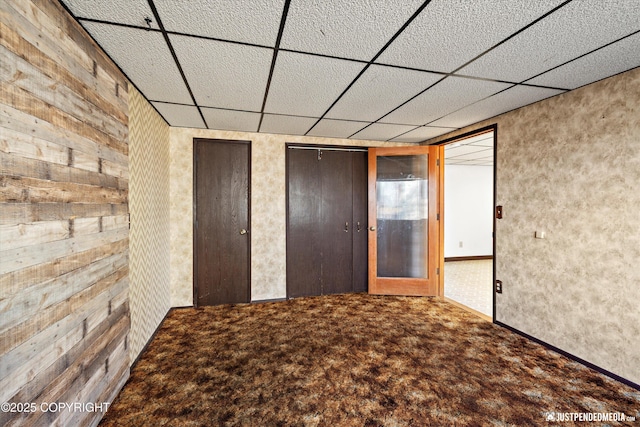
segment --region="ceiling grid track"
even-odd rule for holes
[[[284,5],[278,33],[273,53],[270,69],[260,113],[260,117],[257,129],[257,132],[261,132],[260,131],[264,117],[264,112],[267,100],[272,79],[275,67],[281,41],[285,26],[289,8],[290,4],[290,0],[286,0]]]
[[[637,0],[606,2],[595,0],[540,0],[524,8],[516,2],[458,2],[454,0],[406,0],[400,4],[385,0],[327,1],[306,3],[277,0],[246,2],[242,0],[192,0],[188,2],[156,0],[59,0],[102,48],[170,126],[334,138],[405,142],[420,142],[640,66],[640,7]]]
[[[426,0],[416,11],[378,52],[365,66],[355,78],[334,101],[329,107],[304,135],[308,135],[311,130],[318,125],[318,124],[337,103],[365,72],[380,56],[405,29],[429,4],[432,0]]]
[[[205,128],[210,129],[200,107],[196,101],[195,97],[181,65],[167,33],[162,22],[153,0],[148,0],[148,3],[159,27],[164,39],[176,65],[181,76],[183,80],[187,90],[205,126]]]

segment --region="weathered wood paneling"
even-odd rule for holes
[[[128,194],[129,169],[128,120],[128,88],[126,78],[55,0],[2,0],[0,7],[0,402],[35,403],[36,412],[0,412],[0,425],[92,425],[98,422],[103,413],[83,410],[42,411],[48,402],[95,403],[110,402],[127,379],[129,372],[129,223]]]

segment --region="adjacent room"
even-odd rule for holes
[[[0,425],[128,426],[189,425],[421,426],[429,425],[637,425],[640,415],[640,268],[640,2],[633,0],[477,0],[367,0],[314,2],[305,0],[2,0],[0,10]],[[481,292],[472,295],[449,280],[468,275],[482,277]],[[464,273],[464,263],[483,263],[475,273]]]

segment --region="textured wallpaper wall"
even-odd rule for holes
[[[497,278],[503,280],[504,294],[497,294],[496,319],[636,383],[640,383],[640,311],[637,306],[640,299],[640,114],[640,68],[619,75],[502,115],[461,130],[457,135],[497,122],[497,203],[504,206],[504,219],[497,221]],[[534,238],[535,230],[544,230],[548,237],[543,240]],[[428,142],[433,142],[455,135],[451,134]]]
[[[130,174],[129,201],[131,218],[130,243],[130,292],[131,326],[129,338],[131,364],[135,360],[167,312],[170,307],[170,293],[169,289],[170,271],[170,257],[169,234],[170,227],[169,196],[170,187],[169,176],[169,127],[137,90],[131,86],[129,97]]]
[[[285,143],[292,142],[309,144],[379,146],[405,144],[293,136],[177,128],[171,128],[171,306],[191,306],[193,301],[193,138],[252,140],[251,198],[251,299],[256,300],[282,298],[286,297],[286,206]]]

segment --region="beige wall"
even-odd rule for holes
[[[456,135],[497,122],[497,204],[504,206],[504,218],[497,221],[497,278],[503,281],[504,293],[496,296],[496,320],[500,321],[636,383],[640,383],[640,308],[640,159],[640,68],[625,73],[496,117],[461,130]],[[544,240],[534,238],[535,230],[544,230],[548,235]],[[430,141],[435,142],[454,135],[450,134]]]
[[[171,306],[193,305],[193,232],[193,138],[252,140],[251,202],[251,300],[258,300],[282,298],[286,297],[286,239],[285,143],[292,142],[309,144],[379,146],[392,144],[376,141],[364,141],[237,132],[171,128]]]
[[[164,317],[170,307],[169,285],[170,271],[170,251],[169,240],[170,226],[169,138],[169,127],[159,115],[135,88],[131,87],[129,94],[129,127],[130,149],[129,153],[130,167],[129,200],[131,223],[129,248],[130,252],[130,293],[131,325],[129,340],[130,363],[133,363]]]

